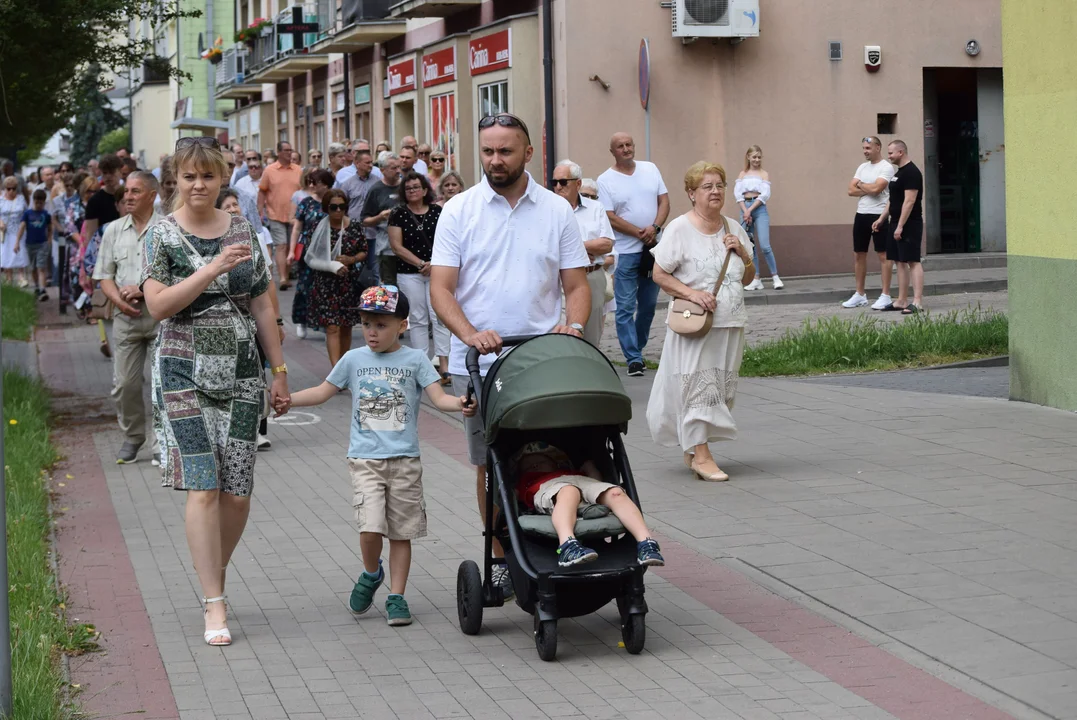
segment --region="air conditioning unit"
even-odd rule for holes
[[[759,36],[759,0],[674,0],[672,11],[672,37],[693,38],[734,38],[755,37]]]

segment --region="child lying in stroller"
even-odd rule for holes
[[[595,550],[585,547],[573,536],[578,510],[582,502],[607,506],[637,541],[639,564],[646,566],[663,566],[664,562],[658,543],[651,537],[640,510],[620,487],[603,481],[601,473],[592,461],[585,461],[578,470],[574,468],[570,458],[558,448],[541,441],[529,442],[514,455],[512,462],[517,478],[516,488],[519,499],[527,508],[543,514],[550,514],[560,542],[557,552],[559,566],[565,567],[593,561],[599,556]]]

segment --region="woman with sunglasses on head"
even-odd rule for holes
[[[396,256],[397,272],[397,284],[410,301],[409,326],[409,345],[430,355],[429,330],[433,326],[434,352],[437,357],[443,387],[451,384],[448,368],[448,357],[450,349],[450,331],[438,321],[430,300],[430,273],[434,239],[442,208],[436,204],[434,193],[426,176],[413,171],[406,174],[401,182],[402,192],[401,203],[391,211],[388,221],[389,243]]]
[[[451,198],[461,193],[466,189],[462,178],[458,172],[451,170],[442,174],[437,185],[437,192],[439,199],[437,205],[442,206]]]
[[[360,296],[365,287],[360,278],[368,250],[365,234],[360,223],[351,221],[348,215],[348,195],[339,189],[330,189],[322,195],[321,206],[322,216],[315,228],[306,255],[306,262],[313,274],[307,315],[311,323],[325,328],[327,350],[331,366],[335,366],[341,357],[351,349],[353,326],[360,322],[358,309]]]
[[[297,277],[292,308],[292,321],[296,327],[296,334],[299,339],[306,338],[308,329],[320,329],[318,324],[310,322],[308,311],[310,291],[313,275],[305,260],[306,250],[310,243],[313,232],[325,214],[322,208],[322,199],[334,183],[334,175],[328,170],[307,167],[302,174],[301,188],[293,197],[296,206],[288,256],[295,269],[289,274]]]
[[[164,471],[174,489],[186,491],[185,534],[204,597],[205,643],[216,646],[231,644],[224,593],[227,565],[240,539],[250,511],[259,416],[265,402],[265,381],[259,362],[257,343],[266,352],[273,374],[268,403],[280,414],[291,406],[286,372],[276,318],[268,291],[271,279],[251,223],[214,207],[228,170],[217,141],[211,137],[182,138],[176,145],[172,163],[179,183],[172,213],[150,229],[143,255],[142,291],[150,314],[162,323],[152,363],[155,428],[162,443]]]

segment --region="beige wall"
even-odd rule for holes
[[[141,86],[132,98],[132,111],[133,133],[131,150],[134,156],[143,158],[139,165],[151,169],[158,167],[160,156],[171,152],[173,146],[170,125],[172,118],[172,108],[169,85],[162,83]]]
[[[625,13],[622,0],[555,1],[558,157],[570,156],[594,177],[610,164],[608,137],[617,130],[635,135],[638,158],[645,159],[644,116],[638,97],[637,62],[639,39],[649,37],[652,60],[651,118],[652,160],[658,164],[671,191],[674,217],[689,208],[681,186],[684,170],[695,160],[706,158],[723,164],[733,179],[742,166],[744,150],[752,143],[762,146],[775,189],[769,206],[776,257],[782,274],[848,270],[851,223],[856,203],[845,194],[848,182],[860,161],[859,138],[876,132],[876,113],[898,113],[897,135],[909,143],[912,159],[923,169],[923,67],[1002,67],[1000,5],[997,0],[912,0],[869,5],[858,0],[762,0],[760,16],[761,35],[734,46],[727,40],[700,40],[688,45],[670,36],[670,11],[654,3],[634,3],[632,13]],[[868,73],[863,64],[863,46],[881,45],[884,61],[878,73]],[[838,63],[828,60],[828,40],[842,40],[845,58]],[[963,46],[974,37],[983,49],[977,58],[966,56]],[[607,92],[587,78],[596,74],[612,85]],[[608,31],[611,17],[617,17],[616,32]],[[731,192],[726,214],[735,214]]]

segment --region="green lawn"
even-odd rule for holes
[[[800,330],[788,332],[782,339],[745,349],[741,376],[756,377],[878,371],[930,366],[1004,354],[1008,352],[1008,319],[1000,313],[969,309],[937,316],[922,314],[893,323],[865,316],[854,320],[833,317],[815,321],[808,320]]]
[[[61,652],[81,652],[94,648],[95,630],[89,625],[67,626],[61,614],[63,598],[58,594],[50,562],[47,470],[58,458],[49,436],[49,396],[43,385],[17,372],[3,372],[3,428],[5,435],[5,455],[10,616],[12,625],[13,718],[48,720],[70,717],[73,709],[63,706]],[[5,287],[5,334],[7,292]]]
[[[37,314],[37,300],[33,294],[25,290],[4,284],[0,288],[0,322],[2,322],[2,338],[13,340],[29,340],[32,328],[36,322]]]

